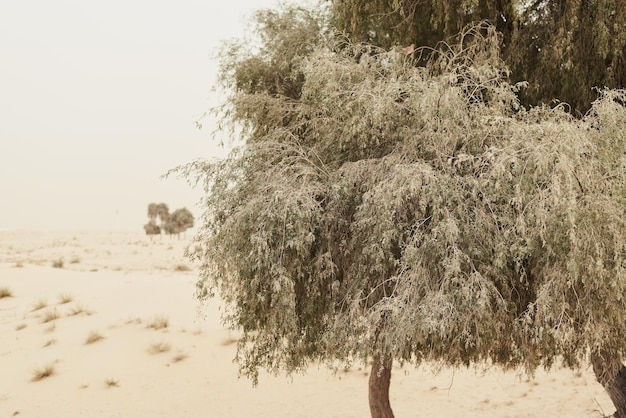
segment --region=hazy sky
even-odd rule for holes
[[[195,206],[200,194],[181,181],[158,179],[168,169],[191,160],[219,155],[220,150],[211,138],[211,128],[195,129],[194,121],[216,101],[212,92],[217,65],[213,57],[220,40],[241,35],[252,10],[275,5],[275,0],[231,0],[227,2],[184,0],[112,0],[102,1],[68,0],[22,0],[0,2],[0,229],[140,229],[147,220],[146,209],[149,202],[165,202],[173,209],[186,206],[197,216],[201,211]]]

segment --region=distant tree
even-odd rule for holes
[[[148,223],[144,225],[144,229],[147,235],[152,239],[152,235],[156,235],[161,233],[161,229],[152,218]]]
[[[148,217],[151,221],[155,221],[159,214],[159,208],[158,204],[154,203],[150,203],[148,206]]]
[[[186,208],[182,208],[174,211],[170,216],[165,226],[167,233],[172,234],[177,234],[180,239],[180,233],[185,231],[190,228],[194,226],[194,217],[192,213]]]
[[[202,300],[218,291],[227,306],[226,325],[242,331],[236,358],[243,374],[257,382],[259,367],[274,373],[304,371],[310,362],[324,362],[334,369],[358,361],[371,364],[369,387],[370,410],[373,418],[393,417],[388,395],[393,362],[417,364],[431,360],[451,365],[487,364],[530,371],[559,362],[575,368],[588,360],[617,408],[616,417],[626,417],[626,370],[621,361],[626,355],[626,156],[626,90],[604,91],[584,120],[575,120],[560,107],[524,110],[516,96],[519,86],[507,83],[508,68],[500,58],[499,40],[491,26],[472,27],[428,59],[424,67],[413,65],[413,57],[321,33],[327,23],[306,10],[290,8],[284,12],[260,13],[261,46],[255,50],[232,46],[223,57],[222,80],[230,93],[223,119],[245,142],[224,160],[211,163],[195,162],[179,170],[203,181],[205,212],[190,255],[201,261],[198,296]],[[305,45],[288,39],[309,39]]]
[[[162,226],[166,223],[169,217],[169,210],[168,205],[164,203],[161,203],[156,205],[156,212]]]

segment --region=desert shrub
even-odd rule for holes
[[[151,344],[148,350],[151,354],[158,354],[166,352],[170,350],[171,349],[171,345],[167,343],[163,342],[157,342],[159,343],[155,343]]]
[[[93,332],[90,332],[85,341],[85,344],[92,344],[96,342],[100,341],[105,338],[104,337],[102,334],[96,331],[91,331]]]
[[[167,317],[163,316],[154,316],[146,325],[146,327],[149,328],[156,330],[159,330],[168,328],[169,324],[169,320]]]
[[[13,294],[12,290],[8,287],[4,286],[6,287],[0,287],[0,299],[5,298],[12,297],[13,295]]]
[[[34,369],[32,373],[32,380],[35,381],[39,381],[54,375],[56,370],[54,365],[52,364],[48,364],[48,365]]]

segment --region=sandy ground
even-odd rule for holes
[[[200,306],[193,296],[196,277],[193,265],[182,256],[187,241],[167,238],[151,240],[139,232],[0,232],[0,292],[7,288],[13,296],[0,298],[0,417],[338,417],[368,417],[367,373],[358,367],[336,375],[323,368],[312,366],[306,375],[291,378],[262,375],[256,389],[247,380],[238,378],[237,367],[233,363],[236,335],[220,326],[218,300]],[[391,401],[396,417],[601,417],[613,411],[611,403],[589,368],[576,372],[565,370],[538,373],[533,381],[517,374],[492,371],[481,373],[465,369],[445,369],[436,374],[428,364],[417,368],[396,369],[392,378]],[[35,372],[53,369],[53,375],[36,380]]]

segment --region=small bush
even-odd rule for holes
[[[63,258],[56,259],[58,260],[53,261],[52,266],[54,268],[62,268],[64,267],[64,263]]]
[[[158,354],[166,352],[170,350],[171,349],[171,345],[167,343],[163,342],[158,342],[160,343],[155,343],[151,345],[148,351],[152,354]]]
[[[76,256],[75,256],[70,260],[70,264],[77,264],[81,262],[80,257]]]
[[[169,320],[167,317],[161,316],[155,316],[145,327],[157,330],[164,329],[168,328],[169,324]]]
[[[43,314],[42,319],[42,323],[47,323],[55,320],[59,318],[59,314],[57,310],[55,309],[49,309]]]
[[[32,312],[37,311],[44,308],[48,306],[47,301],[41,299],[37,301],[33,307]]]
[[[84,306],[79,304],[71,308],[68,314],[66,315],[70,316],[74,316],[82,314],[91,315],[91,311],[87,310]]]
[[[104,336],[98,332],[96,331],[92,331],[88,336],[85,341],[85,344],[92,344],[101,340],[104,339]]]
[[[180,272],[191,271],[191,268],[184,264],[179,264],[174,267],[174,271]]]
[[[119,380],[110,378],[105,380],[105,386],[108,388],[119,387]]]
[[[42,347],[43,348],[50,346],[56,343],[56,339],[51,339],[47,341]]]
[[[55,368],[53,364],[49,364],[43,367],[39,368],[38,368],[33,371],[33,376],[32,380],[35,381],[39,381],[51,376],[55,373]]]
[[[60,294],[58,298],[59,302],[59,304],[66,304],[72,301],[73,301],[74,297],[72,295],[65,293],[64,294]]]
[[[14,265],[15,268],[23,268],[24,266],[23,262],[21,261],[17,261]]]
[[[185,360],[188,356],[189,355],[182,353],[180,353],[178,354],[172,358],[172,362],[175,363],[181,362],[181,361]]]
[[[8,287],[0,287],[0,299],[5,298],[12,297],[13,295],[12,290]]]

